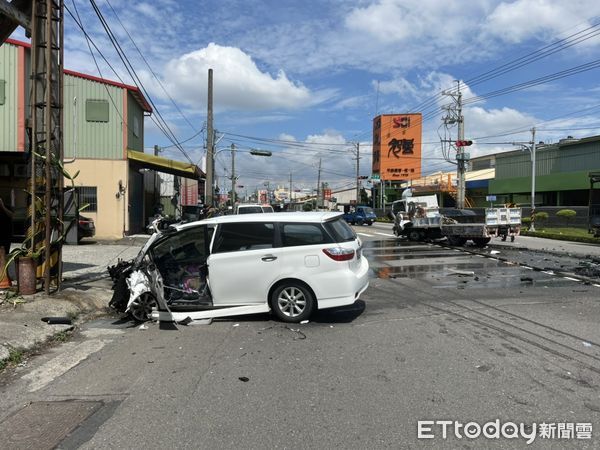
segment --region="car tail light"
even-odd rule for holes
[[[78,221],[79,225],[87,225],[91,223],[91,221],[87,220],[81,220],[81,219]]]
[[[323,252],[332,259],[336,261],[349,261],[353,259],[356,252],[352,249],[338,247],[329,248],[323,249]]]

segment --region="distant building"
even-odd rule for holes
[[[539,206],[555,207],[570,206],[587,206],[589,197],[589,171],[600,171],[600,135],[580,139],[566,138],[554,144],[539,143],[536,147],[535,194],[535,204]],[[531,178],[532,172],[531,153],[526,150],[516,150],[472,159],[471,163],[472,169],[486,170],[495,175],[489,180],[488,193],[496,196],[497,201],[526,205],[531,205]]]
[[[144,153],[144,116],[152,113],[151,106],[137,87],[131,86],[81,73],[65,70],[63,104],[63,143],[65,168],[71,174],[79,173],[75,181],[81,204],[88,205],[82,213],[94,219],[97,238],[115,238],[142,231],[154,208],[153,199],[146,195],[149,180],[155,178],[146,176],[147,170],[169,173],[181,177],[197,180],[204,175],[196,166]],[[8,39],[0,48],[0,195],[10,197],[17,217],[24,220],[27,206],[27,187],[30,146],[27,124],[31,113],[29,68],[30,44]]]

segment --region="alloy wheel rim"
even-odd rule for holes
[[[306,307],[306,298],[302,290],[295,287],[288,287],[290,288],[283,289],[279,295],[277,300],[280,311],[285,315],[289,317],[296,317],[303,313]]]
[[[134,318],[140,321],[148,320],[152,311],[153,307],[157,305],[156,301],[153,296],[147,293],[144,293],[133,302],[130,309],[132,314]]]

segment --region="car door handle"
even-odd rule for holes
[[[273,261],[277,259],[277,257],[273,255],[266,255],[261,258],[262,261],[269,262]]]

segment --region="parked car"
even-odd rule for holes
[[[377,217],[372,208],[367,206],[356,206],[354,210],[351,210],[344,214],[344,220],[349,223],[353,225],[371,225],[375,221]]]
[[[93,219],[79,215],[78,224],[78,240],[87,237],[95,237],[95,224]]]
[[[234,214],[247,214],[262,213],[264,212],[262,206],[258,204],[239,204],[235,206]]]
[[[268,213],[220,216],[193,223],[176,225],[151,237],[135,260],[109,268],[115,291],[110,305],[119,311],[128,312],[134,319],[142,321],[149,318],[176,322],[244,314],[272,312],[278,319],[287,322],[298,322],[308,319],[315,310],[353,304],[368,286],[368,262],[362,253],[361,242],[352,229],[343,221],[341,213]]]

